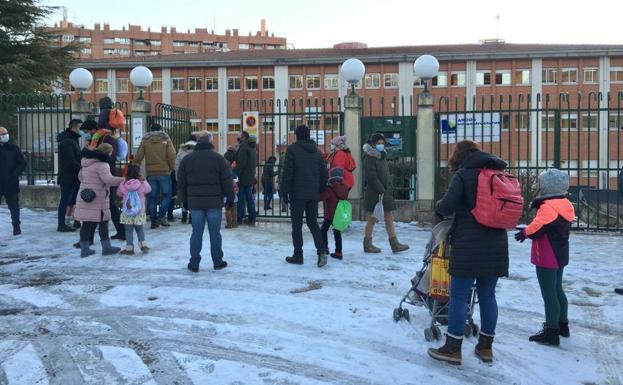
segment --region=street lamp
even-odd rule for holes
[[[418,57],[414,64],[414,71],[415,75],[424,81],[425,88],[423,92],[428,92],[428,80],[429,80],[436,76],[439,70],[439,62],[434,56],[426,54]]]
[[[355,84],[360,81],[361,81],[365,73],[365,67],[363,63],[358,59],[354,58],[350,58],[343,63],[341,67],[340,72],[345,80],[351,85],[351,95],[355,95]]]
[[[138,100],[143,100],[143,90],[151,85],[153,79],[153,75],[151,71],[147,67],[143,66],[137,66],[131,70],[130,75],[130,80],[133,85],[139,89],[139,96]]]
[[[93,77],[91,73],[87,70],[83,68],[77,68],[71,71],[69,78],[71,86],[79,90],[79,101],[84,101],[83,92],[91,87],[93,81]]]

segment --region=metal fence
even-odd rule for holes
[[[573,225],[575,229],[623,231],[623,200],[617,192],[617,177],[623,165],[623,128],[621,122],[623,94],[591,93],[587,95],[538,95],[533,99],[531,95],[507,96],[491,96],[472,99],[469,107],[466,99],[442,97],[438,102],[435,126],[438,132],[436,197],[440,197],[446,189],[450,175],[447,164],[457,141],[466,139],[478,142],[484,151],[493,153],[507,161],[509,170],[521,179],[526,206],[536,196],[538,189],[538,174],[548,168],[556,167],[567,172],[570,177],[570,198],[576,209],[577,219]],[[529,220],[533,213],[526,207],[524,220]]]
[[[177,151],[181,145],[187,141],[193,130],[191,119],[197,115],[194,110],[162,103],[158,103],[155,107],[155,112],[150,118],[150,123],[156,123],[160,124],[171,139]]]
[[[324,154],[328,154],[331,139],[344,133],[342,107],[340,98],[314,99],[292,98],[294,99],[242,100],[240,105],[243,112],[243,124],[246,113],[251,112],[258,115],[259,120],[255,129],[246,131],[257,136],[257,148],[258,158],[257,173],[258,183],[255,190],[256,208],[258,217],[289,217],[289,208],[281,208],[280,201],[277,192],[284,158],[287,147],[295,141],[294,129],[299,125],[304,124],[310,128],[311,134],[311,139],[315,140],[320,151]],[[271,155],[277,159],[274,169],[275,178],[273,185],[275,189],[272,202],[267,210],[264,206],[264,195],[265,187],[262,182],[263,171],[267,160]]]
[[[27,167],[23,175],[29,184],[53,183],[57,175],[56,157],[58,144],[56,138],[59,133],[66,129],[72,117],[71,102],[71,97],[67,94],[0,94],[0,126],[6,127],[15,142],[23,152],[27,161]]]

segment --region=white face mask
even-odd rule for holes
[[[8,133],[6,134],[0,135],[0,142],[5,143],[7,143],[9,140],[9,135]]]
[[[333,151],[336,149],[336,145],[332,144],[330,146],[330,150]]]

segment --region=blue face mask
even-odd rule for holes
[[[85,140],[91,140],[92,136],[91,133],[87,132],[81,131],[81,137]]]
[[[384,152],[385,148],[385,145],[383,144],[376,144],[375,147],[378,152]]]

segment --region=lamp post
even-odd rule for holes
[[[363,63],[358,59],[354,58],[350,58],[341,65],[340,72],[343,78],[348,82],[351,87],[351,91],[349,95],[355,95],[355,86],[357,82],[361,81],[365,73],[365,67]]]
[[[150,86],[153,80],[153,75],[151,71],[147,67],[143,66],[139,66],[132,69],[130,73],[130,81],[133,85],[139,89],[139,96],[138,100],[144,100],[143,93],[144,89]]]
[[[434,56],[430,55],[421,55],[414,63],[414,71],[415,75],[424,81],[424,92],[428,92],[428,81],[437,75],[439,68],[439,62]]]
[[[77,68],[72,70],[69,76],[71,86],[79,91],[79,100],[72,102],[72,118],[78,118],[76,119],[86,120],[89,114],[93,113],[90,103],[84,99],[84,91],[89,89],[93,83],[93,77],[90,71],[83,68]]]
[[[148,129],[147,125],[149,121],[148,117],[151,112],[151,103],[144,99],[144,89],[150,86],[153,80],[153,74],[146,66],[137,66],[130,71],[130,81],[134,87],[139,88],[139,95],[138,99],[132,101],[131,138],[133,153],[138,148],[142,139],[143,135]]]

